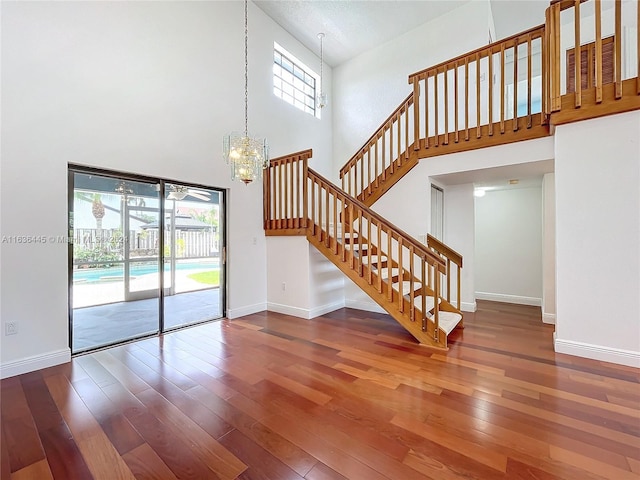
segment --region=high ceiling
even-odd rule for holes
[[[365,51],[382,44],[404,33],[455,9],[473,0],[287,0],[255,0],[255,4],[304,45],[312,51],[319,52],[318,32],[326,33],[324,40],[324,55],[326,63],[335,67]],[[540,24],[544,22],[544,10],[549,6],[549,0],[490,0],[496,31],[497,39],[504,38],[510,35]]]

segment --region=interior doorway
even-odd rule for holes
[[[70,339],[72,353],[78,353],[177,328],[223,317],[225,313],[223,249],[224,245],[224,191],[214,188],[72,166],[69,170],[69,229],[72,240],[69,257]]]

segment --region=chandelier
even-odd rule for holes
[[[244,48],[245,65],[244,76],[244,105],[245,127],[243,133],[237,132],[233,132],[225,136],[223,140],[223,153],[226,163],[230,165],[232,181],[238,179],[247,184],[257,179],[261,178],[262,170],[268,167],[269,163],[268,148],[267,140],[253,137],[249,135],[248,130],[248,2],[245,0],[244,5]]]
[[[317,93],[316,103],[317,107],[322,108],[327,105],[327,94],[323,90],[324,85],[323,80],[323,39],[326,35],[322,32],[317,34],[317,36],[320,40],[320,87],[318,95]]]

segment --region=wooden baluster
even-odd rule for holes
[[[397,166],[402,166],[402,131],[401,127],[402,123],[401,121],[402,115],[402,109],[398,112],[397,119],[397,136],[398,134],[397,141]]]
[[[381,235],[382,230],[380,222],[378,220],[377,227],[377,236],[376,253],[379,259],[382,250]],[[376,271],[377,276],[378,280],[378,292],[382,294],[382,269],[378,263],[378,267]]]
[[[514,59],[513,68],[514,84],[513,93],[514,97],[513,99],[514,103],[513,108],[513,130],[515,133],[518,129],[518,93],[518,69],[519,47],[519,39],[514,40]]]
[[[602,97],[603,84],[602,83],[602,69],[603,65],[602,60],[602,46],[601,23],[601,0],[595,0],[595,63],[596,85],[596,103],[601,103],[603,98]]]
[[[295,192],[294,199],[293,213],[294,221],[294,228],[298,229],[300,228],[301,206],[300,208],[302,190],[300,182],[301,177],[301,173],[302,162],[299,160],[294,163],[294,179],[295,183],[294,194]]]
[[[286,227],[286,215],[284,199],[285,192],[284,169],[283,165],[279,163],[278,167],[279,175],[279,191],[280,189],[279,202],[280,214],[278,218],[278,228],[282,229]]]
[[[449,128],[448,121],[449,117],[448,98],[448,68],[446,65],[444,68],[444,117],[445,127],[443,144],[448,146],[449,140]]]
[[[424,107],[425,113],[425,148],[429,148],[430,141],[429,140],[429,91],[428,87],[429,81],[429,74],[427,74],[425,78],[424,96],[425,98],[425,109]]]
[[[500,59],[501,63],[500,68],[501,83],[500,92],[500,130],[501,134],[505,134],[505,107],[504,103],[505,91],[505,48],[504,43],[501,43],[500,48]]]
[[[403,269],[403,256],[402,237],[399,235],[397,244],[398,256],[398,270],[399,274],[398,293],[398,307],[401,313],[404,311],[404,301],[403,292],[404,276],[402,275]]]
[[[325,185],[325,222],[326,226],[325,241],[325,245],[328,249],[331,246],[330,241],[331,241],[330,234],[330,210],[329,189],[329,185]]]
[[[575,81],[574,96],[574,104],[575,108],[581,108],[582,92],[581,65],[582,60],[581,49],[581,32],[580,34],[581,21],[580,8],[581,0],[575,0],[574,11],[575,11],[574,20],[574,65],[575,73],[574,77]]]
[[[349,203],[349,220],[350,242],[350,246],[348,250],[349,264],[351,269],[353,270],[355,269],[354,260],[354,246],[355,244],[353,240],[354,230],[353,226],[354,222],[353,211],[354,207],[352,203]]]
[[[368,146],[367,156],[368,164],[368,193],[371,194],[372,192],[373,181],[372,176],[372,149],[370,143]]]
[[[346,198],[344,196],[342,199],[342,206],[341,210],[342,224],[342,261],[346,263],[347,257],[346,241],[347,225],[346,220],[348,213],[346,202]],[[350,233],[350,238],[352,238],[351,230]]]
[[[490,49],[488,57],[488,121],[488,135],[491,136],[493,135],[493,49]]]
[[[391,229],[387,229],[387,244],[388,242],[387,251],[387,267],[388,271],[387,286],[388,298],[391,302],[393,298],[392,283],[392,254],[391,256],[392,248],[392,233]],[[381,254],[379,251],[378,256],[378,271],[381,271],[382,267],[380,263],[380,258]]]
[[[419,116],[419,87],[420,77],[416,77],[413,82],[414,111],[414,150],[419,150],[420,146],[420,140]]]
[[[469,64],[468,57],[465,57],[465,141],[468,141],[470,137],[469,136]]]
[[[297,161],[295,165],[292,161],[289,166],[290,174],[290,211],[291,225],[290,229],[294,227],[294,202],[296,197],[294,189],[294,167],[297,163]]]
[[[451,287],[450,289],[451,281],[451,277],[450,273],[451,265],[451,261],[448,257],[447,260],[447,270],[445,276],[446,274],[447,288],[447,301],[450,302],[450,295]]]
[[[541,124],[546,126],[548,117],[550,114],[550,93],[549,54],[549,42],[551,26],[550,19],[551,6],[545,10],[545,27],[541,39],[542,45],[542,63],[541,67],[542,79],[542,105]]]
[[[379,169],[378,148],[378,142],[379,138],[377,136],[375,139],[374,149],[375,167],[375,182],[376,188],[379,187]]]
[[[457,265],[457,307],[459,311],[461,308],[461,270],[460,265]]]
[[[303,161],[303,168],[302,166],[303,171],[302,175],[303,189],[303,199],[302,197],[303,207],[302,215],[303,221],[303,227],[308,228],[309,227],[307,219],[308,219],[308,160],[305,158]]]
[[[372,268],[371,257],[373,248],[372,241],[373,241],[372,236],[372,218],[369,214],[367,217],[367,225],[368,251],[367,274],[367,279],[368,285],[372,285]]]
[[[405,159],[409,159],[409,109],[411,104],[410,100],[407,104],[404,119],[405,117],[405,149],[404,153]]]
[[[360,192],[360,190],[358,190],[358,186],[359,168],[361,166],[360,159],[359,155],[358,155],[356,163],[354,167],[354,189],[352,195],[353,196],[357,198]]]
[[[410,265],[409,263],[410,288],[410,317],[411,321],[415,321],[415,294],[414,277],[415,247],[412,245],[410,245],[409,250],[409,257]],[[404,271],[399,271],[401,278],[404,278]],[[423,283],[423,291],[424,289],[424,281]]]
[[[386,134],[383,128],[381,135],[382,145],[381,143],[382,162],[381,166],[382,170],[382,178],[384,182],[386,179],[386,151],[385,144]]]
[[[342,190],[346,192],[347,191],[346,184],[346,173],[344,176],[343,174],[341,178],[342,186]]]
[[[436,68],[434,78],[434,107],[435,113],[434,111],[435,135],[435,141],[434,145],[439,147],[439,114],[438,116],[439,109],[438,86],[439,80],[438,82],[439,74],[438,70]]]
[[[621,48],[622,44],[621,21],[621,12],[622,14],[621,0],[615,0],[615,39],[614,37],[615,47],[615,98],[619,100],[622,96],[622,73],[621,66],[622,68]],[[640,5],[636,1],[636,8],[640,10]],[[637,32],[640,32],[640,23],[637,27]]]
[[[389,153],[390,169],[390,173],[393,174],[394,172],[394,160],[393,135],[393,131],[394,119],[392,118],[387,125],[389,133]]]
[[[322,199],[322,184],[318,181],[318,220],[319,228],[317,234],[317,238],[319,242],[322,242],[323,236],[323,222]]]
[[[477,131],[477,139],[481,138],[481,107],[480,96],[481,98],[480,89],[480,67],[481,59],[479,51],[476,55],[476,111],[477,123],[476,127]]]
[[[362,239],[364,231],[363,232],[362,217],[362,210],[358,206],[358,218],[357,222],[358,226],[358,247],[359,245],[358,254],[358,272],[359,276],[363,276],[362,259],[363,258],[362,251]]]
[[[459,124],[458,119],[459,115],[458,111],[459,109],[458,105],[459,101],[458,96],[459,98],[458,85],[458,63],[456,60],[455,64],[454,77],[454,125],[454,129],[455,133],[454,142],[457,143],[459,142]]]
[[[560,16],[560,3],[557,3],[552,6],[552,15],[553,35],[551,44],[552,48],[551,64],[553,73],[551,84],[553,90],[552,111],[559,111],[561,108],[561,84],[560,79],[561,75],[560,68],[560,51],[561,47],[560,38],[561,29]]]
[[[316,194],[315,192],[316,188],[316,184],[315,179],[311,179],[311,196],[310,194],[311,200],[311,225],[309,225],[310,230],[309,233],[314,237],[316,233]]]
[[[527,127],[528,129],[532,127],[532,36],[530,33],[527,38]]]

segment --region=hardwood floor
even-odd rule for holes
[[[552,349],[552,327],[541,324],[539,308],[478,301],[478,313],[465,315],[465,329],[452,336],[450,352],[443,354],[415,344],[411,336],[389,317],[345,308],[311,321],[265,312],[235,320],[212,323],[75,358],[66,364],[1,381],[2,440],[1,445],[1,479],[84,479],[332,479],[504,479],[525,480],[640,479],[640,370],[557,354]]]

